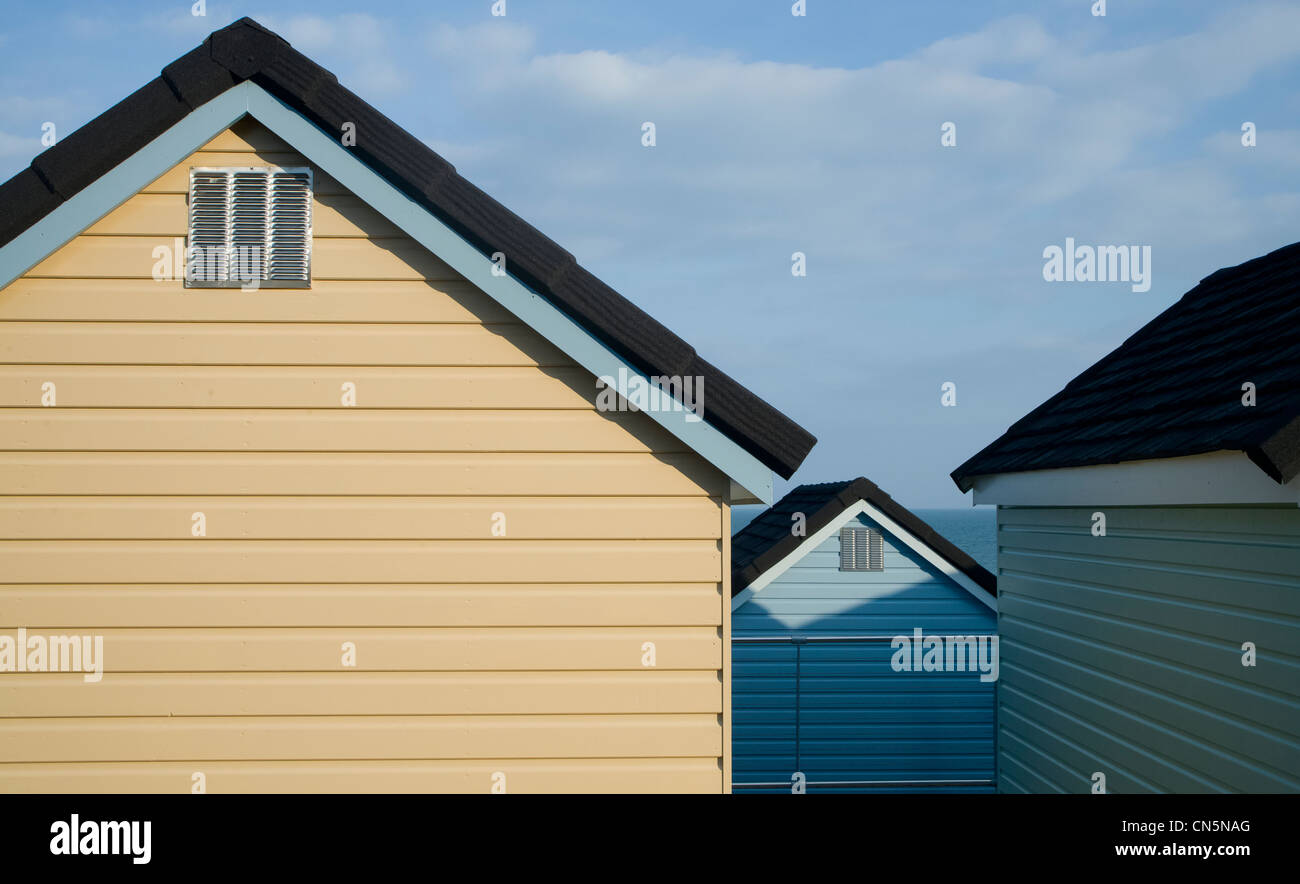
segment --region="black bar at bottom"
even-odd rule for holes
[[[824,793],[799,796],[418,796],[332,795],[0,796],[0,867],[8,873],[35,863],[61,881],[63,874],[137,873],[155,869],[209,874],[224,869],[337,873],[347,868],[429,869],[431,878],[464,876],[456,870],[466,863],[482,866],[491,881],[513,866],[532,876],[594,868],[615,879],[679,872],[696,878],[707,868],[723,867],[729,879],[753,862],[769,874],[787,862],[823,863],[828,850],[874,871],[883,866],[938,868],[971,864],[986,871],[1044,870],[1043,860],[1074,871],[1115,864],[1176,872],[1198,863],[1226,873],[1260,861],[1277,868],[1293,868],[1297,855],[1294,825],[1300,814],[1300,796],[1143,796],[853,795]],[[60,852],[59,831],[75,822],[103,833],[102,823],[148,823],[148,863],[125,851],[110,855]]]

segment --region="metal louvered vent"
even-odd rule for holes
[[[268,287],[308,287],[310,283],[312,176],[311,169],[249,168],[196,168],[191,170],[189,201],[190,212],[186,286],[195,287],[236,287],[252,283]]]
[[[884,571],[884,554],[883,537],[880,532],[868,528],[854,527],[845,527],[840,530],[840,571]]]

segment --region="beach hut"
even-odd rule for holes
[[[576,263],[567,252],[458,175],[451,165],[275,35],[246,18],[215,33],[145,86],[47,150],[0,190],[0,792],[392,791],[726,791],[730,790],[729,519],[733,503],[771,502],[773,473],[790,477],[816,440]]]
[[[952,473],[959,487],[998,509],[999,630],[1002,654],[999,688],[999,788],[1007,792],[1284,792],[1300,790],[1300,380],[1300,243],[1209,275],[1182,298]]]
[[[994,780],[994,696],[996,680],[996,584],[990,573],[866,478],[798,487],[736,534],[732,542],[733,718],[734,790],[798,792],[991,792]]]

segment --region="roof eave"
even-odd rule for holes
[[[1280,484],[1287,484],[1300,475],[1300,414],[1282,426],[1260,445],[1245,449],[1246,455],[1271,478]]]

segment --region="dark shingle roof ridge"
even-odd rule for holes
[[[1288,253],[1294,253],[1296,257],[1300,259],[1300,241],[1281,246],[1263,255],[1254,257],[1235,265],[1230,265],[1217,269],[1201,279],[1197,286],[1193,287],[1184,297],[1195,293],[1201,286],[1214,282],[1221,282],[1228,278],[1272,267],[1281,255]]]
[[[817,441],[814,436],[698,355],[693,347],[578,264],[571,254],[458,174],[452,164],[339,83],[335,75],[292,48],[286,40],[251,19],[245,17],[209,35],[202,44],[164,67],[160,76],[34,158],[30,166],[0,186],[0,247],[15,237],[195,109],[247,79],[262,86],[326,131],[338,131],[345,121],[356,124],[357,145],[349,148],[365,163],[487,255],[505,252],[511,273],[648,375],[701,376],[706,382],[703,418],[780,476],[789,478]]]
[[[801,485],[791,490],[775,504],[752,521],[732,538],[732,596],[738,594],[858,501],[869,503],[929,547],[955,568],[991,595],[996,596],[996,577],[966,553],[868,479],[860,476],[854,479]],[[791,513],[804,511],[806,531],[803,536],[791,534]]]
[[[1083,386],[1096,374],[1105,370],[1107,361],[1115,354],[1160,333],[1162,321],[1171,315],[1177,315],[1207,296],[1218,294],[1218,287],[1231,280],[1249,274],[1272,264],[1281,254],[1293,251],[1300,257],[1300,241],[1279,248],[1236,265],[1218,269],[1204,278],[1172,304],[1138,329],[1110,352],[1066,384],[1063,389],[1044,403],[1041,408],[1069,391]],[[1011,425],[1013,427],[1027,420],[1033,412]]]
[[[1299,241],[1212,273],[1034,409],[1029,411],[950,474],[963,492],[971,487],[970,478],[977,475],[1100,464],[1205,453],[1223,447],[1239,448],[1273,480],[1285,483],[1300,473],[1300,391],[1291,391],[1292,381],[1283,380],[1274,387],[1283,394],[1229,431],[1213,434],[1184,433],[1185,438],[1205,440],[1141,444],[1157,424],[1111,433],[1109,445],[1097,447],[1094,456],[1052,454],[1052,446],[1064,448],[1063,440],[1043,441],[1033,454],[1020,453],[1036,438],[1047,437],[1053,426],[1069,425],[1062,418],[1076,418],[1095,410],[1094,399],[1116,386],[1151,394],[1153,402],[1130,396],[1128,420],[1135,421],[1143,414],[1166,415],[1177,404],[1158,397],[1163,392],[1195,397],[1205,376],[1183,372],[1188,384],[1157,371],[1182,368],[1179,356],[1211,335],[1224,353],[1255,352],[1260,333],[1258,328],[1224,328],[1219,318],[1225,302],[1233,302],[1238,323],[1260,322],[1277,310],[1294,312],[1300,305],[1300,245]],[[1172,429],[1223,428],[1223,417],[1201,417]],[[1278,357],[1286,357],[1289,338],[1272,335]],[[1154,358],[1156,373],[1133,374],[1139,365],[1150,364]],[[1259,365],[1278,366],[1261,355]],[[1189,416],[1196,410],[1189,404],[1181,410]]]

